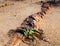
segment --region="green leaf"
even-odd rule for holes
[[[29,35],[29,30],[28,30],[24,32],[24,35],[27,36]]]
[[[35,32],[31,30],[30,30],[29,34],[33,34]]]
[[[31,30],[35,32],[33,33],[38,33],[38,31],[36,30]]]

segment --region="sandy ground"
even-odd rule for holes
[[[27,16],[28,18],[28,16],[38,12],[41,10],[41,6],[37,4],[29,2],[28,3],[26,2],[13,2],[15,1],[11,2],[12,1],[8,2],[6,2],[10,5],[3,7],[1,7],[0,10],[0,46],[4,46],[4,45],[9,39],[7,35],[7,32],[11,29],[15,29],[20,26],[20,25]],[[44,31],[46,38],[46,39],[50,41],[50,44],[47,43],[42,41],[40,42],[39,46],[60,46],[60,22],[59,24],[60,20],[60,7],[53,7],[48,11],[46,16],[44,16],[42,25],[41,26],[41,27]],[[20,46],[24,46],[25,44],[22,43]],[[1,3],[0,6],[2,5]],[[3,2],[3,4],[4,4],[4,3]]]

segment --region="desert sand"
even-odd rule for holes
[[[36,2],[24,1],[25,2],[17,1],[18,2],[14,1],[6,1],[8,2],[0,3],[0,6],[4,5],[6,3],[9,5],[2,7],[0,7],[0,46],[4,46],[4,44],[6,44],[8,42],[9,38],[7,34],[9,30],[13,29],[17,29],[15,28],[20,27],[21,24],[25,18],[31,15],[40,11],[41,11],[41,5],[39,4],[34,3]],[[41,28],[42,29],[44,30],[44,35],[45,35],[47,40],[50,41],[50,44],[47,43],[43,41],[40,41],[40,44],[37,46],[60,46],[60,6],[54,7],[53,5],[44,17],[43,16]],[[27,46],[27,45],[21,42],[21,45],[19,46]]]

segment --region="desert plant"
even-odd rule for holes
[[[16,32],[18,32],[22,34],[24,34],[22,35],[26,37],[24,38],[27,38],[33,41],[35,40],[34,34],[39,34],[39,32],[37,30],[33,29],[26,29],[28,30],[24,29],[18,29],[20,30]]]

